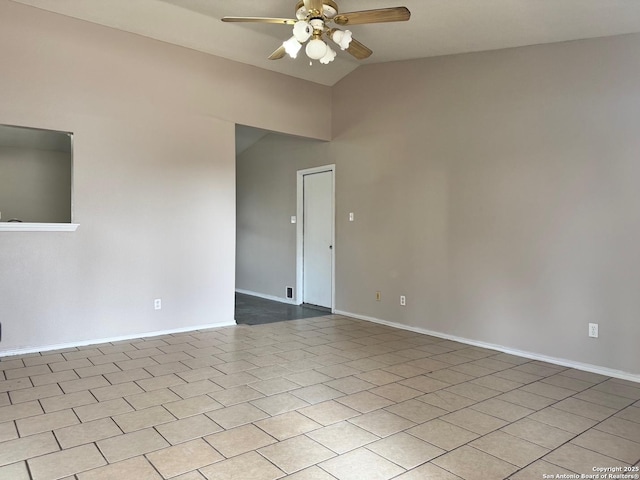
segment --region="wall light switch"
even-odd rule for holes
[[[349,215],[349,221],[352,222],[354,221],[354,212],[350,212]]]
[[[297,222],[297,217],[295,216],[291,216],[291,224],[296,224]]]

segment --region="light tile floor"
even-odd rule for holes
[[[640,464],[640,384],[530,360],[446,340],[343,317],[329,316],[255,326],[245,325],[0,359],[0,480],[205,479],[268,480],[286,477],[297,480],[539,479],[546,475],[594,474],[594,468],[630,469],[635,475]]]

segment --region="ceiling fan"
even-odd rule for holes
[[[305,53],[312,60],[318,60],[326,65],[335,59],[336,53],[328,44],[328,38],[357,59],[361,60],[367,58],[373,53],[371,49],[354,39],[350,30],[343,30],[330,26],[331,23],[344,27],[363,24],[404,21],[410,20],[411,12],[405,7],[395,7],[345,13],[340,13],[336,2],[332,0],[298,0],[295,7],[295,19],[259,17],[234,17],[226,16],[222,18],[222,22],[237,22],[268,23],[293,26],[293,36],[286,41],[267,58],[271,60],[281,59],[287,54],[294,59],[306,42]]]

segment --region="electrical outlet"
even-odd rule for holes
[[[376,301],[381,301],[381,293],[380,291],[376,291]]]
[[[162,300],[160,299],[155,299],[154,302],[154,309],[157,310],[161,310],[162,306]]]
[[[594,323],[589,323],[589,337],[598,338],[598,324]]]
[[[293,299],[293,287],[286,287],[286,298],[289,299]]]
[[[406,297],[403,295],[401,295],[400,298],[400,305],[402,306],[406,306]]]
[[[349,215],[349,221],[352,222],[354,221],[354,212],[350,212]]]

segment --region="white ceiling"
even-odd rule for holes
[[[310,64],[303,54],[295,60],[287,58],[276,61],[267,60],[267,56],[291,35],[291,27],[267,24],[224,23],[219,20],[224,16],[261,16],[294,18],[295,0],[12,0],[17,2],[134,33],[326,85],[332,85],[363,63],[376,63],[571,40],[640,32],[640,0],[337,0],[342,13],[394,6],[406,6],[412,11],[412,19],[408,22],[351,26],[354,37],[375,51],[367,61],[358,62],[345,52],[339,52],[335,62],[328,65]]]

